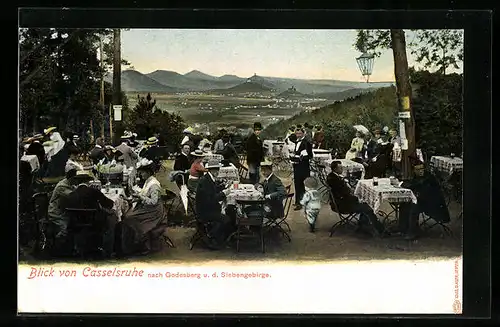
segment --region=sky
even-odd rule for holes
[[[353,44],[356,38],[356,30],[268,30],[178,29],[133,29],[122,32],[122,56],[129,61],[134,69],[143,73],[149,73],[158,70],[169,70],[184,74],[195,69],[214,76],[232,74],[242,77],[248,77],[253,75],[307,79],[332,79],[350,81],[364,81],[355,60],[361,53],[354,49]],[[386,50],[375,60],[370,82],[395,81],[392,51]],[[411,67],[415,63],[408,52],[408,63]],[[406,43],[412,41],[409,35]]]

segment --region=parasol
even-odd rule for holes
[[[187,186],[183,184],[180,189],[180,196],[185,210],[185,214],[187,215],[188,201],[188,190]]]
[[[355,130],[361,133],[366,135],[369,134],[369,129],[362,125],[355,125],[353,126]]]

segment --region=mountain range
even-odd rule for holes
[[[219,92],[223,93],[264,92],[272,91],[281,93],[294,88],[298,94],[311,94],[319,97],[323,94],[329,94],[356,89],[363,89],[383,87],[395,84],[393,82],[373,83],[368,83],[333,80],[313,80],[284,78],[254,75],[246,78],[233,75],[224,75],[219,77],[210,75],[197,70],[191,71],[185,74],[180,74],[174,71],[160,70],[145,74],[135,70],[124,70],[121,76],[122,83],[121,87],[124,92],[147,92],[164,93],[187,92]],[[112,74],[108,74],[105,78],[106,81],[112,82]]]

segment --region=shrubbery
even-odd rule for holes
[[[154,101],[149,93],[146,97],[140,97],[138,94],[138,102],[135,107],[131,110],[130,114],[125,117],[125,124],[128,129],[138,134],[138,139],[146,139],[157,133],[160,135],[160,140],[163,145],[176,149],[180,143],[183,136],[182,132],[186,126],[184,120],[178,114],[172,114],[162,110],[156,106],[156,101]]]

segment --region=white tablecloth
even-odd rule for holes
[[[454,157],[453,160],[451,157],[441,156],[433,156],[430,161],[431,167],[439,171],[444,172],[450,175],[457,171],[462,171],[463,169],[463,162],[462,158],[458,157]]]
[[[239,175],[238,170],[231,162],[230,166],[220,168],[218,177],[219,179],[223,179],[229,181],[239,181]]]
[[[206,152],[208,153],[204,153],[203,161],[206,162],[212,161],[216,161],[220,163],[223,159],[223,156],[219,154],[217,154],[210,152]]]
[[[314,150],[313,148],[313,158],[317,158],[321,160],[332,160],[332,156],[330,151],[320,150]]]
[[[361,179],[364,179],[365,173],[365,167],[361,164],[351,160],[345,159],[336,159],[334,160],[330,159],[323,162],[326,167],[326,172],[327,174],[331,172],[331,168],[330,167],[332,161],[340,161],[343,169],[342,175],[346,177],[347,177],[348,174],[356,173],[357,172],[361,172]]]
[[[263,142],[263,146],[266,150],[267,152],[267,156],[282,156],[286,157],[289,153],[288,148],[283,141],[271,140],[264,140]]]
[[[118,221],[121,221],[123,215],[128,211],[129,207],[128,203],[125,199],[125,193],[123,188],[110,188],[108,192],[106,189],[102,189],[101,191],[103,194],[114,202],[113,209],[116,213],[118,218]]]
[[[235,205],[237,200],[258,200],[263,198],[263,194],[257,190],[252,185],[252,189],[246,188],[230,189],[230,191],[226,198],[226,202],[229,206],[229,204]]]
[[[38,170],[40,167],[39,161],[37,156],[35,155],[23,155],[21,158],[21,160],[29,163],[31,167],[32,171]]]
[[[390,179],[386,178],[378,179],[378,186],[373,186],[373,179],[364,180],[360,180],[355,188],[354,195],[358,197],[359,201],[366,203],[376,212],[378,211],[382,202],[386,201],[390,203],[405,203],[410,202],[417,203],[417,199],[413,192],[409,189],[394,186],[390,184]]]

